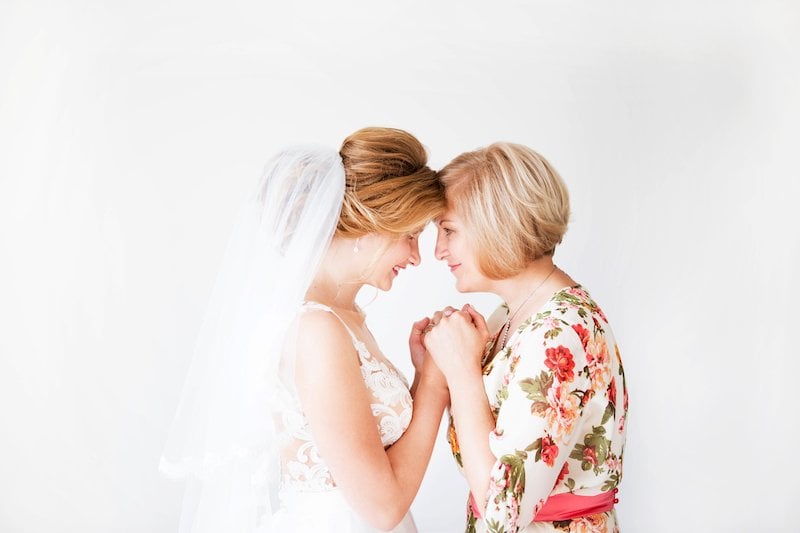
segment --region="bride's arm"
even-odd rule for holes
[[[416,381],[413,416],[407,431],[389,450],[384,450],[370,406],[371,397],[363,380],[358,357],[348,333],[336,317],[325,312],[313,312],[303,315],[297,347],[296,372],[297,390],[321,456],[329,468],[337,485],[355,511],[376,528],[388,530],[396,526],[406,514],[417,492],[430,457],[442,414],[448,399],[444,381],[434,368],[424,368]]]

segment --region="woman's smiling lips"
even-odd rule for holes
[[[453,272],[462,264],[458,263],[460,264],[450,265],[448,265],[450,269],[451,272]]]

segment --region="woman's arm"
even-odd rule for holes
[[[358,358],[349,335],[336,317],[327,312],[310,312],[303,315],[300,329],[303,333],[297,342],[296,380],[298,393],[320,453],[349,504],[374,527],[387,530],[397,525],[406,514],[417,492],[430,457],[442,414],[447,401],[447,392],[442,380],[429,368],[424,368],[417,381],[412,419],[406,432],[388,451],[384,450],[370,406],[371,397],[364,383]]]
[[[428,346],[437,361],[441,360],[450,390],[453,416],[458,436],[464,470],[479,513],[493,529],[515,530],[524,527],[532,521],[537,510],[551,493],[580,435],[578,419],[587,415],[582,405],[582,399],[593,395],[586,367],[585,347],[576,329],[568,326],[550,332],[546,337],[542,330],[525,332],[511,349],[510,357],[515,358],[514,369],[504,376],[506,387],[502,394],[504,398],[495,421],[489,408],[482,381],[470,364],[454,364],[455,354],[439,346]],[[471,334],[466,325],[450,322],[444,328],[450,330],[450,345],[460,346],[467,362],[472,360],[472,353],[466,341]]]
[[[486,508],[486,498],[489,488],[490,472],[496,460],[490,449],[488,436],[495,429],[495,422],[489,407],[481,374],[477,376],[470,376],[460,380],[453,380],[450,386],[451,414],[456,429],[464,474],[477,509],[482,510]]]
[[[450,394],[450,410],[457,433],[464,474],[478,509],[484,509],[489,486],[490,472],[496,460],[489,447],[488,435],[494,430],[495,422],[486,397],[482,376],[481,361],[489,335],[488,329],[482,316],[470,306],[466,306],[460,311],[442,315],[436,327],[425,337],[425,344],[445,374]]]

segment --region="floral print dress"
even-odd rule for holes
[[[487,348],[483,369],[485,390],[497,425],[488,437],[491,451],[497,459],[492,469],[485,517],[477,516],[472,505],[468,505],[467,532],[511,533],[516,532],[550,532],[611,533],[619,531],[614,510],[573,519],[553,522],[534,521],[534,517],[551,495],[570,493],[581,496],[592,496],[615,490],[621,479],[628,397],[619,351],[605,315],[583,287],[564,288],[555,293],[541,309],[527,320],[510,336],[506,347],[488,361],[498,337]],[[456,461],[461,466],[457,437],[451,416],[449,439]]]

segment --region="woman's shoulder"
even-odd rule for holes
[[[530,316],[520,327],[518,341],[523,344],[531,344],[537,346],[545,346],[572,342],[582,344],[588,332],[594,328],[595,323],[599,320],[598,315],[599,308],[593,300],[586,289],[578,285],[563,288],[555,292],[547,302],[537,311]]]
[[[328,306],[315,302],[304,302],[296,319],[297,325],[297,345],[301,352],[308,352],[313,351],[318,357],[328,352],[335,354],[343,348],[353,348],[353,335],[351,331],[341,318]]]
[[[602,310],[589,293],[587,289],[580,285],[565,287],[554,293],[547,305],[536,315],[535,319],[542,319],[550,316],[554,316],[565,322],[572,323],[590,323],[599,318],[607,324],[606,317]]]

